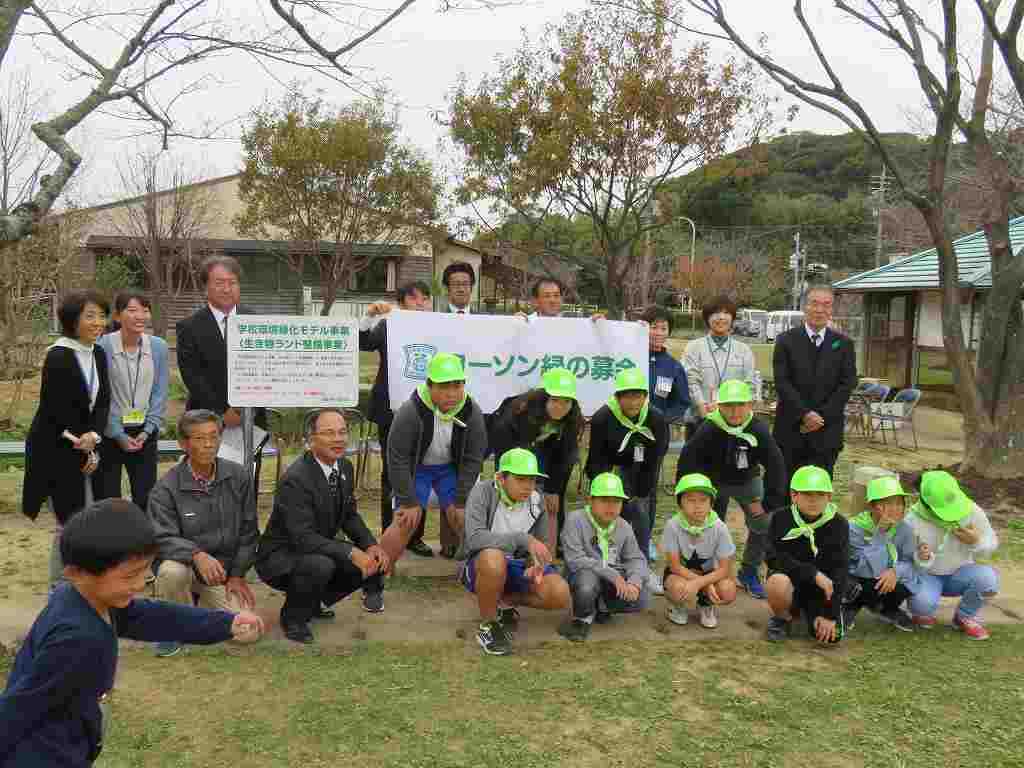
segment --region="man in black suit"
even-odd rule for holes
[[[804,465],[815,465],[824,468],[832,475],[835,462],[843,446],[845,418],[844,410],[857,379],[855,351],[852,340],[828,327],[832,317],[834,297],[831,287],[827,286],[810,286],[805,297],[805,324],[787,331],[776,338],[773,356],[774,383],[778,396],[778,401],[773,434],[782,452],[787,469],[786,488],[795,470]]]
[[[241,266],[236,259],[226,256],[217,256],[206,259],[201,266],[201,279],[206,291],[207,305],[176,324],[176,347],[177,363],[184,383],[189,392],[186,410],[205,409],[222,416],[225,427],[234,427],[240,424],[241,416],[238,410],[229,406],[227,396],[227,318],[235,314],[248,314],[239,304],[240,292]],[[255,416],[257,425],[266,428],[265,411],[258,409]]]
[[[379,355],[379,367],[370,394],[368,419],[377,425],[382,460],[381,483],[381,531],[385,531],[393,522],[393,507],[392,490],[389,477],[386,445],[394,415],[390,404],[388,371],[387,328],[386,316],[393,308],[385,301],[370,305],[360,326],[359,341],[361,351],[377,351]],[[424,281],[414,281],[401,286],[397,292],[398,308],[409,311],[431,311],[431,289]],[[425,515],[406,549],[422,557],[432,557],[434,553],[423,540],[425,521]]]
[[[278,485],[272,514],[259,543],[256,566],[260,578],[271,587],[287,594],[280,616],[284,635],[295,642],[311,643],[315,640],[308,624],[312,618],[332,619],[335,613],[322,607],[332,605],[358,589],[363,589],[362,607],[373,614],[383,611],[383,575],[390,570],[390,559],[377,542],[358,513],[354,493],[354,468],[344,456],[349,432],[341,410],[325,408],[310,413],[306,418],[305,431],[308,450],[288,467]],[[340,530],[352,543],[335,539]]]

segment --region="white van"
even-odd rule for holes
[[[766,310],[751,308],[743,308],[738,310],[738,316],[734,328],[735,332],[748,337],[760,338],[764,333],[764,328],[768,313]]]
[[[784,311],[776,311],[768,313],[766,332],[766,341],[773,342],[778,335],[792,328],[803,325],[804,321],[804,313],[801,311],[788,310]]]

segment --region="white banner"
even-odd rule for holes
[[[389,392],[392,409],[397,410],[426,378],[427,363],[434,354],[446,352],[462,356],[467,368],[467,390],[485,412],[493,412],[505,398],[522,393],[540,384],[543,372],[556,367],[567,367],[577,376],[579,401],[584,415],[590,416],[605,403],[612,391],[615,374],[625,367],[639,367],[647,374],[649,366],[648,330],[646,326],[633,322],[562,318],[533,318],[529,321],[507,316],[463,315],[393,310],[387,317],[387,333]]]
[[[236,315],[228,317],[228,401],[232,407],[355,407],[359,398],[359,370],[358,321],[354,319],[284,315]]]

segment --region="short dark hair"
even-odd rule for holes
[[[205,409],[192,409],[184,412],[179,418],[177,424],[177,433],[179,439],[189,439],[192,427],[207,423],[217,423],[219,431],[223,432],[224,426],[222,417],[211,410]]]
[[[238,260],[230,256],[219,255],[210,257],[204,260],[200,267],[200,272],[201,282],[203,286],[207,285],[210,273],[215,267],[222,267],[237,277],[240,281],[242,278],[242,267]]]
[[[702,307],[702,316],[706,327],[708,328],[711,316],[719,312],[725,312],[731,315],[734,321],[737,315],[737,307],[734,301],[729,297],[725,295],[720,295],[713,298]]]
[[[137,301],[141,306],[151,310],[152,302],[148,295],[142,291],[137,289],[132,288],[120,291],[115,295],[114,306],[115,312],[119,313],[125,310],[130,302],[133,300]]]
[[[57,313],[63,336],[77,340],[79,320],[87,305],[91,303],[101,308],[108,315],[110,308],[109,302],[98,292],[90,290],[84,291],[75,291],[66,295],[59,306]]]
[[[87,572],[98,575],[128,560],[138,557],[153,557],[157,552],[157,543],[155,531],[148,515],[134,503],[123,499],[105,499],[92,504],[77,513],[64,525],[60,540],[60,551],[64,565],[77,567]]]
[[[426,297],[431,297],[431,290],[429,285],[425,282],[421,280],[417,280],[406,283],[398,288],[396,294],[396,301],[400,306],[406,298],[417,292]]]
[[[531,291],[532,298],[538,298],[541,288],[546,284],[551,284],[557,286],[559,293],[564,295],[565,291],[565,286],[562,281],[557,278],[550,276],[542,276],[534,281]]]
[[[476,279],[476,275],[472,265],[466,262],[453,262],[446,267],[442,274],[442,283],[447,288],[452,275],[459,273],[464,273],[470,276],[471,285],[475,285]]]
[[[658,322],[665,321],[668,325],[670,335],[673,328],[673,321],[672,314],[666,308],[658,306],[652,306],[645,311],[643,318],[650,326]]]
[[[316,428],[320,417],[327,413],[333,413],[338,415],[347,421],[344,411],[340,408],[334,407],[324,407],[310,410],[304,418],[303,431],[304,439],[308,441],[312,435]]]

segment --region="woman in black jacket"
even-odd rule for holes
[[[59,537],[63,526],[71,516],[93,500],[92,480],[99,463],[97,448],[108,419],[110,400],[110,387],[105,353],[95,343],[105,330],[109,308],[107,301],[96,293],[82,291],[67,295],[57,311],[63,334],[48,350],[42,369],[39,404],[27,438],[22,506],[24,515],[35,520],[44,501],[48,500],[58,524],[50,561],[50,586],[61,578],[63,567],[60,557]]]
[[[543,493],[548,517],[548,546],[554,548],[564,522],[564,498],[565,490],[578,456],[578,443],[583,424],[583,420],[576,392],[576,376],[565,368],[555,368],[545,372],[541,387],[504,401],[492,419],[489,434],[489,451],[499,457],[512,448],[526,448],[537,456],[541,471],[547,475],[538,489]]]

